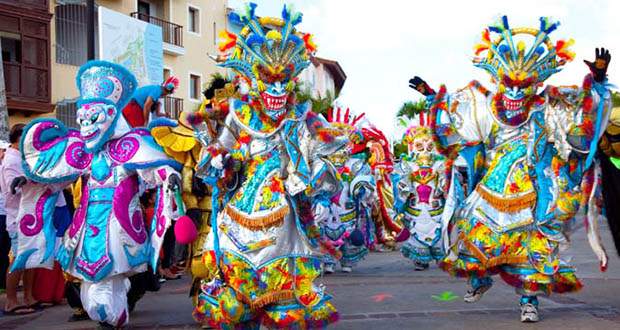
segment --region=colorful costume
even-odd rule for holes
[[[130,129],[120,111],[136,87],[136,80],[131,73],[119,65],[102,61],[91,61],[80,68],[77,78],[77,86],[80,92],[77,114],[80,131],[69,129],[55,119],[41,119],[31,122],[24,130],[21,146],[25,175],[34,183],[24,186],[20,225],[18,254],[12,270],[52,266],[54,254],[65,271],[82,280],[81,300],[91,319],[117,326],[123,326],[128,322],[127,295],[129,288],[128,276],[145,271],[149,262],[155,270],[164,233],[174,215],[172,190],[178,188],[180,180],[177,171],[181,168],[180,164],[168,158],[161,148],[155,144],[149,132],[144,129]],[[66,231],[58,249],[55,229],[51,217],[58,191],[82,177],[81,201],[70,226]],[[145,228],[144,219],[139,202],[140,181],[151,187],[159,187],[156,210],[152,228]]]
[[[327,157],[332,169],[339,177],[341,188],[337,194],[329,196],[324,195],[318,196],[314,201],[314,209],[321,226],[323,247],[328,247],[324,262],[327,273],[333,272],[334,265],[338,260],[342,267],[343,272],[350,272],[355,265],[368,254],[369,248],[375,244],[375,228],[372,213],[374,205],[377,201],[375,190],[376,185],[368,161],[362,130],[357,125],[364,115],[350,117],[348,108],[344,114],[339,108],[335,113],[330,109],[327,119],[338,134],[349,139],[347,147],[337,151]]]
[[[309,110],[310,104],[295,104],[291,98],[296,76],[309,64],[309,54],[315,50],[309,35],[301,34],[294,29],[301,20],[301,15],[284,8],[282,18],[255,17],[255,4],[250,4],[243,15],[232,13],[229,19],[244,26],[239,34],[222,32],[221,51],[232,50],[219,65],[234,70],[240,82],[249,85],[249,94],[229,100],[230,109],[221,134],[209,143],[198,166],[198,171],[214,188],[212,229],[206,240],[203,261],[209,273],[202,281],[194,316],[198,322],[217,328],[257,329],[261,324],[273,328],[320,328],[337,319],[337,314],[324,291],[313,283],[321,272],[321,255],[316,250],[317,229],[314,224],[310,206],[312,196],[326,190],[336,189],[337,184],[320,158],[332,152],[335,141],[328,139],[322,131],[323,122]]]
[[[540,29],[509,27],[506,16],[483,32],[482,43],[476,49],[476,55],[487,54],[474,58],[474,65],[489,72],[497,86],[495,94],[475,82],[449,96],[443,86],[435,96],[430,112],[434,132],[444,154],[454,160],[456,150],[470,165],[469,179],[475,189],[459,204],[452,221],[453,233],[450,250],[441,267],[452,275],[468,278],[473,288],[464,298],[469,302],[477,301],[491,285],[491,275],[498,274],[521,295],[521,321],[538,322],[537,295],[576,291],[582,286],[571,267],[559,257],[559,244],[568,242],[562,230],[565,224],[572,221],[579,210],[591,221],[596,220],[588,210],[593,207],[591,195],[595,181],[592,166],[598,139],[605,129],[610,111],[610,93],[606,84],[606,69],[610,58],[608,52],[597,50],[596,64],[590,63],[591,75],[586,76],[582,87],[546,87],[540,95],[535,92],[543,82],[574,57],[569,48],[573,41],[550,42],[549,35],[559,25],[541,17]],[[603,267],[606,263],[606,255],[599,253]]]
[[[620,208],[617,202],[620,198],[620,108],[616,107],[612,111],[609,124],[600,142],[600,147],[601,151],[599,154],[602,176],[602,192],[605,209],[605,214],[618,252],[620,255]]]
[[[202,144],[217,137],[224,127],[224,120],[228,114],[228,98],[238,96],[233,85],[221,77],[215,77],[204,92],[205,99],[197,112],[185,111],[181,113],[177,121],[166,119],[158,119],[152,122],[149,126],[154,138],[164,149],[167,154],[183,164],[182,176],[183,180],[183,191],[182,198],[187,209],[186,213],[194,222],[198,232],[198,238],[190,244],[189,252],[190,256],[189,265],[193,279],[190,293],[196,306],[198,298],[200,283],[209,273],[202,261],[202,256],[206,250],[205,241],[210,231],[210,222],[212,211],[212,195],[213,189],[197,176],[195,167],[200,159],[203,148]],[[195,135],[195,131],[200,133]]]
[[[403,215],[403,220],[411,234],[409,238],[401,247],[402,254],[415,262],[416,270],[423,270],[428,268],[430,262],[443,260],[444,254],[442,232],[443,217],[448,217],[452,216],[452,210],[448,209],[444,211],[445,199],[449,192],[452,176],[452,160],[438,152],[429,123],[422,112],[419,116],[420,125],[411,125],[404,134],[403,141],[407,146],[408,154],[402,158],[397,167],[397,172],[400,178],[397,189],[398,200],[397,212]]]
[[[396,221],[393,210],[395,200],[393,183],[391,178],[394,170],[393,156],[390,147],[389,143],[383,132],[374,127],[362,128],[362,134],[364,138],[364,142],[369,156],[368,160],[375,183],[375,189],[378,202],[372,206],[372,217],[375,223],[376,235],[377,243],[382,244],[385,249],[392,250],[396,249],[396,243],[403,241],[404,226]]]

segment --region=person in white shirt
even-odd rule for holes
[[[18,222],[17,217],[20,204],[21,194],[18,190],[14,195],[10,188],[13,180],[24,175],[21,164],[21,155],[19,149],[20,141],[24,126],[23,124],[16,124],[11,129],[9,136],[10,147],[5,150],[0,171],[0,189],[5,200],[6,222],[6,230],[11,240],[11,249],[14,254],[17,247],[17,236]],[[37,303],[32,295],[32,291],[34,275],[34,270],[27,270],[23,271],[16,271],[6,274],[6,291],[7,297],[4,310],[4,315],[21,315],[33,313],[37,310],[35,308]],[[17,296],[18,283],[23,279],[24,295],[24,304],[20,306]]]

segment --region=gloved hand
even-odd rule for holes
[[[178,175],[174,174],[168,177],[168,182],[170,186],[170,189],[174,191],[181,191],[182,189],[182,183],[181,179]]]
[[[415,77],[409,80],[409,87],[419,92],[424,96],[428,96],[436,94],[436,93],[424,80],[417,76],[415,76]]]
[[[611,57],[608,49],[602,48],[596,48],[595,53],[595,58],[594,62],[589,62],[591,61],[584,60],[585,63],[589,68],[592,74],[593,78],[596,82],[602,82],[605,80],[607,71]]]
[[[17,192],[17,188],[19,188],[25,185],[27,182],[28,181],[26,177],[24,176],[20,176],[15,178],[14,178],[10,185],[11,192],[14,196]]]

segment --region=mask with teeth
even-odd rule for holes
[[[289,80],[290,78],[290,72],[287,68],[279,67],[274,68],[261,66],[259,65],[257,68],[259,79],[254,79],[253,85],[255,89],[249,93],[259,100],[261,111],[272,120],[277,122],[281,120],[286,113],[290,92],[294,86],[293,82]]]
[[[218,65],[222,67],[231,69],[250,84],[248,92],[248,100],[255,111],[259,111],[272,121],[279,122],[285,117],[292,104],[292,92],[295,86],[295,79],[310,63],[310,57],[316,49],[310,35],[301,33],[294,27],[302,21],[302,16],[285,5],[281,18],[259,17],[255,15],[256,4],[249,3],[243,13],[232,12],[229,17],[230,21],[243,27],[238,34],[226,31],[220,33],[220,40],[219,49],[224,52],[229,51]]]
[[[549,38],[550,34],[558,28],[559,24],[546,17],[540,17],[540,24],[538,28],[513,27],[509,25],[507,16],[502,16],[500,20],[490,25],[483,31],[481,42],[475,46],[475,56],[473,60],[474,65],[488,72],[497,86],[497,91],[493,100],[492,108],[496,118],[502,123],[512,126],[519,126],[527,121],[532,108],[543,101],[541,96],[536,94],[538,88],[552,75],[560,71],[564,64],[573,59],[575,54],[569,49],[573,42],[572,40],[558,40],[554,42]]]
[[[121,115],[118,109],[122,109],[136,89],[137,82],[133,74],[123,67],[114,63],[103,61],[91,61],[79,68],[77,79],[77,84],[80,94],[76,116],[76,120],[80,128],[80,134],[85,143],[87,153],[93,153],[99,151],[106,142],[116,135],[122,133],[123,128],[117,128]]]
[[[80,128],[80,133],[85,143],[87,151],[92,152],[99,150],[104,143],[109,139],[113,132],[118,117],[116,108],[112,105],[104,103],[95,102],[84,104],[78,109],[76,116],[76,120]]]
[[[504,75],[498,85],[497,91],[495,95],[493,107],[497,118],[505,124],[513,126],[521,124],[527,120],[529,116],[530,109],[536,97],[537,85],[536,76],[531,76],[524,79],[513,79],[515,75],[510,76]]]

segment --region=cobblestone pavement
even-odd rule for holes
[[[398,252],[372,253],[350,274],[335,273],[322,279],[329,293],[334,296],[334,303],[341,313],[341,320],[332,329],[559,329],[620,329],[620,260],[617,256],[609,235],[604,231],[604,239],[611,258],[608,271],[602,274],[586,241],[584,232],[573,236],[573,246],[564,255],[571,259],[586,287],[577,293],[541,298],[541,323],[524,325],[519,322],[518,299],[513,290],[498,279],[495,286],[477,304],[465,304],[461,297],[467,288],[464,280],[451,278],[434,266],[423,272],[414,272],[412,263],[404,259]],[[130,317],[131,329],[193,329],[198,328],[191,317],[191,303],[188,297],[189,281],[186,276],[181,280],[166,282],[160,292],[147,294],[138,304],[136,310]],[[71,311],[67,305],[53,307],[32,315],[20,317],[0,317],[0,329],[92,329],[97,324],[89,321],[66,323]]]

